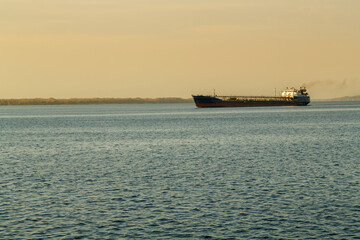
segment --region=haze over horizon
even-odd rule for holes
[[[176,97],[189,98],[191,94],[208,94],[215,88],[219,94],[250,95],[273,95],[275,87],[278,92],[287,87],[298,87],[305,85],[313,99],[326,99],[347,96],[360,95],[360,0],[307,0],[299,1],[277,0],[143,0],[53,0],[49,1],[33,0],[0,0],[0,98],[19,98],[52,97],[56,98],[87,97]]]

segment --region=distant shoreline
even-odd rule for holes
[[[184,98],[168,97],[163,98],[71,98],[67,99],[45,98],[33,98],[11,99],[0,99],[0,106],[26,105],[74,105],[97,104],[155,104],[178,103],[193,103],[193,98]],[[345,101],[360,101],[360,96],[354,96],[352,97],[346,97],[331,99],[313,99],[312,102],[330,102]]]
[[[0,99],[0,106],[17,105],[70,105],[93,104],[152,104],[175,103],[192,103],[193,99],[175,98],[168,97],[170,98],[72,98],[66,99],[44,98],[35,98],[13,99]]]
[[[319,102],[323,102],[327,101],[336,102],[342,101],[346,102],[350,101],[348,102],[356,101],[360,101],[360,95],[356,95],[358,96],[347,96],[338,98],[328,99],[314,99],[313,101]]]

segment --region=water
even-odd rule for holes
[[[314,103],[306,107],[195,109],[193,104],[48,106],[2,106],[0,110],[0,239],[266,239],[360,239],[360,133],[360,102],[336,103]]]

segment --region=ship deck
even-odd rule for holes
[[[264,96],[216,96],[214,97],[225,101],[263,101],[291,101],[294,100],[288,97],[282,97]]]

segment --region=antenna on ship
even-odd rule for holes
[[[276,96],[276,87],[275,89],[275,98]]]
[[[215,89],[213,89],[213,96],[216,97]]]

